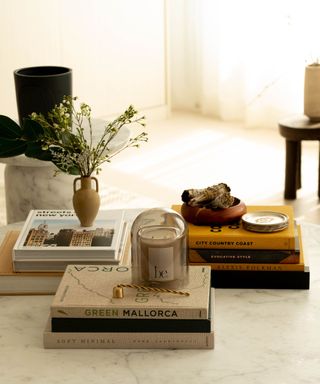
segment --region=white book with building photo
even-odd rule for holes
[[[49,270],[63,270],[66,261],[77,260],[81,262],[95,262],[100,261],[106,263],[118,263],[121,257],[128,233],[125,223],[124,216],[124,210],[118,209],[113,210],[103,210],[99,212],[92,227],[81,227],[78,219],[73,210],[31,210],[21,232],[13,249],[13,263],[15,271],[29,269],[28,265],[35,270],[39,271],[43,269],[42,265]]]

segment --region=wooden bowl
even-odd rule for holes
[[[210,209],[202,207],[194,207],[190,206],[185,203],[181,206],[181,213],[186,221],[195,225],[214,225],[212,224],[222,225],[238,221],[247,211],[246,206],[242,201],[235,197],[234,203],[231,207],[223,209]]]

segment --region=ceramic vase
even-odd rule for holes
[[[73,200],[73,207],[82,227],[88,227],[92,226],[99,210],[100,204],[99,190],[98,181],[95,177],[89,176],[87,177],[78,177],[74,180],[73,187],[74,191]]]
[[[313,65],[308,65],[305,69],[304,94],[304,114],[309,117],[310,121],[320,121],[320,65],[315,64]]]

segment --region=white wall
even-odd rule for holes
[[[169,30],[168,39],[170,43],[169,51],[170,63],[170,74],[171,102],[172,108],[180,110],[187,110],[199,112],[201,105],[201,54],[202,56],[198,25],[200,21],[198,0],[168,0],[168,18]]]
[[[59,65],[73,68],[73,93],[92,107],[94,116],[113,115],[122,112],[129,104],[133,104],[139,111],[145,110],[156,111],[165,113],[167,101],[166,96],[165,9],[164,0],[45,0],[0,0],[0,113],[16,118],[17,114],[13,76],[13,70],[24,67],[43,65]]]

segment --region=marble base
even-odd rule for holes
[[[53,165],[36,167],[28,166],[16,166],[7,164],[5,168],[5,192],[6,200],[7,222],[12,223],[25,220],[28,214],[31,209],[72,209],[73,183],[74,177],[63,173],[54,176],[55,167]]]
[[[0,162],[6,164],[5,169],[5,188],[6,206],[7,222],[8,224],[25,220],[28,214],[31,209],[72,209],[73,181],[76,176],[67,175],[61,172],[55,177],[54,174],[57,168],[50,162],[42,161],[21,155],[15,157],[5,158],[1,158]],[[108,149],[108,154],[115,153],[125,146],[130,137],[130,131],[127,126],[123,126],[117,135],[109,144]],[[101,119],[93,119],[93,143],[98,142],[105,128],[106,122]]]

